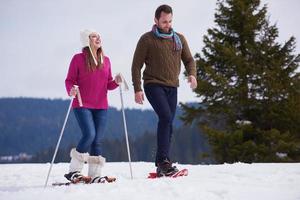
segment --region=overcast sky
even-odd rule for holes
[[[153,23],[155,9],[162,4],[170,4],[173,8],[173,27],[176,31],[184,34],[193,54],[200,52],[203,46],[202,39],[208,28],[215,26],[213,22],[216,0],[187,0],[183,1],[135,0],[126,0],[122,1],[112,0],[42,0],[0,0],[0,42],[1,46],[0,53],[0,97],[16,97],[67,98],[64,82],[71,58],[76,53],[81,51],[79,36],[80,29],[93,28],[100,32],[103,42],[103,47],[107,56],[111,59],[113,73],[121,72],[129,82],[130,90],[124,94],[125,106],[131,108],[150,108],[148,101],[142,106],[134,104],[134,97],[130,71],[133,54],[137,41],[142,34],[150,30]],[[300,36],[300,31],[298,19],[300,19],[300,0],[263,0],[262,3],[268,3],[268,13],[272,23],[276,23],[279,30],[279,42],[287,41],[291,35],[295,36],[298,42],[296,51],[300,52],[299,44]],[[198,101],[190,89],[182,73],[180,77],[179,102]],[[109,92],[109,101],[111,106],[120,107],[119,89]]]

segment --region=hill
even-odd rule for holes
[[[67,111],[69,100],[54,99],[16,98],[1,98],[0,103],[0,162],[22,162],[26,161],[33,162],[46,162],[50,160],[53,154],[53,149],[56,144]],[[126,117],[128,130],[132,151],[133,160],[140,161],[152,161],[154,158],[154,154],[156,142],[155,134],[156,130],[156,116],[154,112],[150,110],[126,109]],[[174,133],[172,153],[177,160],[186,163],[200,163],[204,161],[200,157],[201,152],[207,150],[208,146],[206,140],[197,128],[193,127],[184,127],[179,118],[182,111],[180,107],[178,107],[174,124]],[[121,111],[111,106],[108,111],[108,122],[105,135],[104,154],[111,161],[122,161],[127,159],[126,148],[124,140],[124,131]],[[76,145],[81,134],[73,113],[71,113],[61,142],[59,153],[56,162],[69,161],[69,150]],[[23,153],[31,155],[31,157],[27,157]],[[11,155],[19,155],[14,157]],[[183,146],[187,148],[180,148]]]

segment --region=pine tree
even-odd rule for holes
[[[191,123],[196,120],[201,126],[207,135],[212,146],[215,158],[219,162],[234,162],[239,161],[250,162],[283,161],[300,161],[300,147],[299,143],[300,135],[300,74],[296,71],[299,67],[300,55],[295,53],[296,42],[294,36],[282,44],[277,42],[278,32],[276,25],[271,25],[267,16],[267,5],[260,6],[260,0],[218,0],[215,16],[216,27],[209,29],[204,37],[204,47],[201,54],[196,54],[198,87],[195,91],[199,97],[201,107],[192,107],[182,104],[185,111],[182,119],[187,123]],[[203,116],[209,117],[206,121],[201,120]]]

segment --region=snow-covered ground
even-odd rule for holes
[[[130,180],[130,175],[128,163],[122,163],[107,163],[103,171],[103,175],[116,176],[118,182],[107,184],[77,185],[56,187],[50,186],[52,182],[61,181],[65,181],[63,174],[68,170],[68,163],[63,163],[55,164],[53,167],[48,188],[43,188],[49,167],[49,164],[4,164],[0,165],[0,200],[13,200],[17,199],[40,200],[78,200],[92,200],[107,199],[112,200],[116,199],[141,200],[147,199],[156,200],[173,200],[177,199],[192,200],[277,200],[300,200],[300,163],[282,164],[245,164],[241,163],[218,165],[177,165],[181,168],[189,168],[189,176],[175,179],[168,178],[152,179],[146,179],[147,173],[154,170],[153,163],[138,162],[132,163],[134,180]]]

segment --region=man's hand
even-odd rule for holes
[[[144,95],[143,91],[139,91],[135,93],[135,102],[139,104],[143,104],[144,99]]]
[[[191,74],[188,78],[188,82],[190,83],[190,88],[194,89],[197,88],[197,82],[196,78],[192,75]]]

